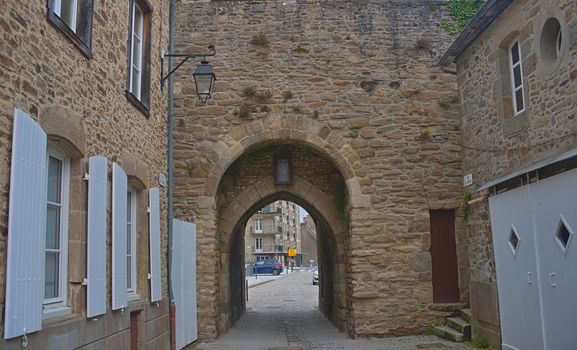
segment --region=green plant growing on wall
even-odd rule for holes
[[[254,111],[254,105],[246,103],[242,103],[234,112],[233,114],[241,119],[249,119]]]
[[[249,86],[251,87],[247,87],[242,90],[241,95],[245,97],[252,97],[256,96],[257,92],[255,87]]]
[[[256,107],[256,111],[259,112],[270,112],[271,110],[271,108],[267,105],[259,105]]]
[[[469,202],[471,199],[471,192],[467,191],[463,194],[463,198],[461,204],[459,208],[459,211],[465,221],[468,220],[469,214]]]
[[[453,22],[448,19],[443,19],[441,23],[441,26],[449,33],[453,35],[458,34],[459,32],[459,31],[455,25],[454,26]]]
[[[185,168],[189,177],[192,177],[192,174],[195,166],[193,162],[190,161],[186,163],[186,168]]]
[[[256,87],[250,86],[243,89],[240,93],[240,95],[245,98],[241,105],[234,110],[233,114],[241,119],[249,119],[253,113],[258,112],[270,112],[271,108],[267,105],[273,97],[273,92],[269,90],[263,91],[258,91]]]
[[[473,346],[479,349],[487,349],[489,348],[489,344],[487,340],[483,338],[480,338],[473,340],[472,343]]]
[[[425,332],[426,335],[434,335],[434,331],[435,325],[431,323],[431,324],[428,325]]]
[[[295,105],[296,106],[292,106],[291,108],[294,113],[302,113],[302,111],[303,111],[301,106]]]
[[[293,92],[289,90],[282,92],[283,100],[285,103],[289,100],[293,98]]]
[[[438,102],[439,107],[446,110],[447,109],[449,109],[450,105],[448,101],[444,100],[442,100]]]
[[[269,40],[268,39],[264,33],[258,33],[260,34],[255,34],[249,42],[253,45],[263,47],[268,45],[269,44]]]
[[[305,54],[309,52],[308,50],[304,48],[299,45],[299,47],[298,45],[295,49],[291,50],[294,52],[292,53],[301,54]]]
[[[444,19],[441,24],[443,28],[447,30],[451,34],[456,34],[462,31],[469,22],[475,15],[484,4],[485,4],[486,0],[450,0],[445,4],[446,8],[451,15],[455,21],[455,24],[451,23],[448,19]]]
[[[256,92],[254,96],[253,97],[254,101],[260,104],[269,103],[273,96],[273,92],[269,90],[267,90],[263,92]]]
[[[418,137],[419,140],[424,141],[429,140],[431,136],[429,130],[425,129],[421,131]]]

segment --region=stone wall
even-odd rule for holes
[[[77,348],[89,345],[91,349],[124,349],[130,346],[129,320],[131,311],[139,312],[139,343],[141,348],[152,349],[168,348],[170,341],[168,312],[166,243],[166,191],[161,186],[161,243],[163,298],[159,305],[150,304],[148,274],[148,187],[159,186],[158,175],[166,172],[166,98],[159,89],[160,63],[156,58],[161,46],[166,48],[168,35],[168,1],[153,0],[151,82],[150,117],[146,116],[127,100],[125,93],[127,76],[127,40],[129,36],[129,2],[95,1],[92,37],[92,58],[86,58],[76,46],[55,26],[47,18],[46,1],[0,1],[0,258],[0,287],[1,315],[4,310],[10,164],[14,110],[19,107],[39,123],[49,135],[49,139],[59,143],[71,158],[68,289],[68,303],[72,312],[62,317],[45,320],[41,331],[28,335],[30,348],[56,349]],[[81,179],[88,169],[88,158],[94,155],[105,155],[109,160],[109,170],[113,161],[122,166],[139,192],[137,200],[137,256],[138,292],[140,299],[131,303],[123,313],[110,311],[110,279],[106,314],[96,319],[86,320],[86,288],[80,284],[86,276],[86,226],[87,184]],[[0,348],[20,349],[20,338],[7,341],[0,340]],[[111,232],[109,215],[108,258],[110,253]],[[108,259],[109,277],[111,263]],[[0,330],[3,335],[3,321]]]
[[[462,105],[464,154],[463,168],[465,173],[472,173],[474,184],[469,188],[473,191],[487,182],[577,146],[577,5],[574,1],[552,0],[514,1],[457,61],[458,77]],[[499,344],[499,322],[495,265],[492,248],[488,201],[484,200],[471,205],[469,222],[470,232],[469,238],[471,269],[471,302],[475,321],[474,334],[491,339],[492,344]],[[507,49],[516,40],[520,42],[523,70],[526,110],[513,117]],[[557,17],[562,25],[562,42],[560,59],[552,71],[544,64],[539,47],[541,29],[546,18]],[[476,192],[475,197],[483,195]]]
[[[219,275],[224,269],[226,256],[220,235],[230,235],[237,222],[220,224],[222,208],[216,197],[219,184],[231,164],[244,154],[267,145],[282,143],[316,151],[333,165],[344,182],[342,190],[328,195],[344,198],[345,214],[335,219],[347,225],[346,237],[337,243],[344,248],[341,273],[336,280],[346,292],[347,331],[354,337],[363,337],[420,333],[439,316],[428,309],[432,299],[430,266],[418,264],[429,251],[429,209],[457,208],[462,200],[460,130],[455,77],[442,71],[435,64],[452,39],[440,25],[447,16],[440,1],[312,1],[181,1],[178,8],[176,46],[178,52],[200,52],[210,44],[215,45],[217,54],[210,59],[218,78],[214,95],[205,106],[198,102],[190,76],[195,66],[187,63],[177,73],[175,84],[176,141],[175,148],[176,165],[175,216],[197,221],[199,240],[199,329],[201,338],[214,338],[226,331],[225,321],[217,321],[224,305],[217,301],[219,291],[228,289]],[[259,191],[297,191],[294,186],[253,188],[252,203],[260,201]],[[313,183],[321,169],[305,156]],[[236,211],[250,210],[251,203],[232,203]],[[266,162],[256,173],[268,172],[272,165]],[[465,296],[468,283],[460,285]],[[250,193],[251,184],[242,186]]]

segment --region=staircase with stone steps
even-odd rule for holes
[[[471,328],[470,323],[471,317],[471,313],[470,309],[461,309],[456,315],[446,318],[446,325],[435,326],[434,331],[436,335],[448,340],[451,340],[457,342],[462,342],[471,339]]]

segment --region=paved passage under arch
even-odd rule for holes
[[[200,343],[193,349],[202,350],[330,350],[404,350],[431,349],[458,350],[473,349],[463,344],[449,342],[433,336],[415,336],[368,340],[353,340],[333,326],[318,309],[318,287],[312,285],[312,271],[296,271],[286,276],[249,288],[249,298],[246,311],[226,335],[213,342]]]

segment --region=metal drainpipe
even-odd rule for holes
[[[168,79],[168,108],[167,123],[168,123],[167,158],[168,167],[167,172],[168,181],[167,196],[167,213],[168,245],[167,249],[168,279],[168,285],[171,326],[171,339],[175,339],[175,320],[174,299],[171,284],[171,261],[172,251],[173,225],[172,221],[173,217],[173,145],[174,110],[173,105],[174,100],[173,91],[173,74]],[[175,22],[174,18],[175,14],[175,0],[170,0],[169,11],[169,30],[168,53],[172,53],[174,48],[174,32]],[[168,64],[168,71],[171,71],[173,67],[173,57],[169,57]]]

